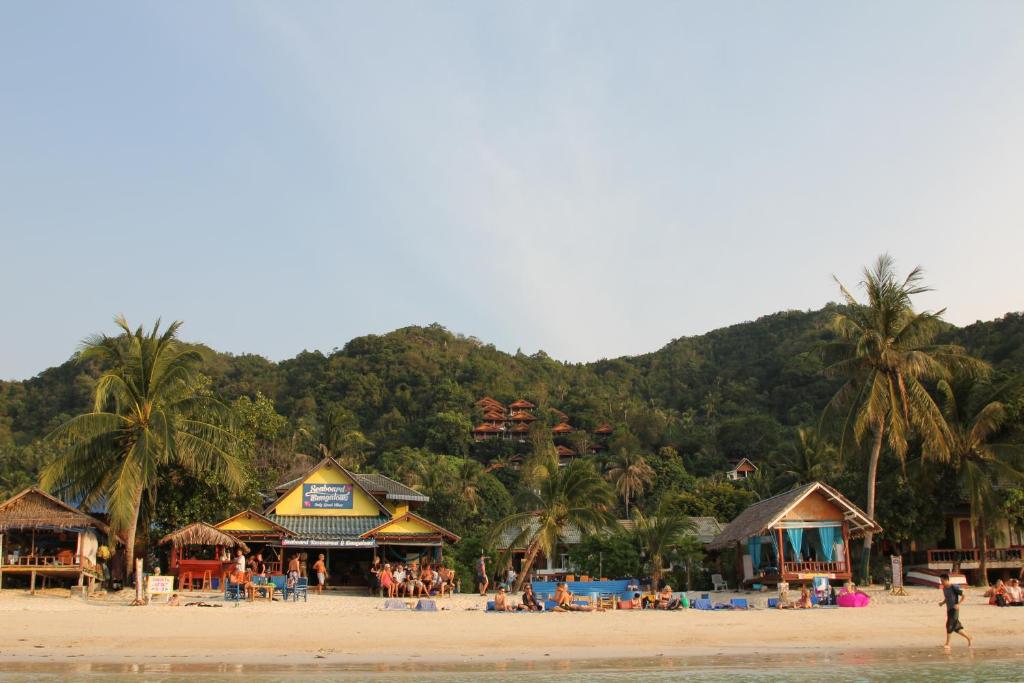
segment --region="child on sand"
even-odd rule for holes
[[[959,619],[959,606],[963,599],[963,593],[960,587],[950,583],[949,574],[943,573],[940,577],[942,590],[944,597],[943,601],[939,603],[939,607],[945,605],[947,610],[946,631],[946,638],[943,646],[946,651],[950,650],[950,635],[955,632],[966,639],[969,648],[973,646],[973,640],[966,632]]]

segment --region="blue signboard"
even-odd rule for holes
[[[353,509],[353,484],[324,484],[303,484],[303,508],[316,509]]]

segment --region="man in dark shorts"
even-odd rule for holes
[[[947,610],[946,631],[946,638],[943,648],[950,651],[950,635],[955,632],[966,639],[969,649],[973,644],[973,640],[964,629],[959,619],[959,606],[964,597],[961,587],[950,583],[950,576],[944,572],[940,577],[942,590],[944,597],[943,601],[939,603],[939,607],[945,605]]]

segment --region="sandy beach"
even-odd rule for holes
[[[303,663],[366,664],[451,664],[654,657],[796,657],[809,654],[938,649],[943,637],[944,614],[937,589],[910,589],[907,597],[894,597],[875,589],[873,604],[865,609],[773,610],[699,612],[615,611],[600,613],[533,614],[497,614],[483,612],[484,599],[474,595],[458,595],[438,601],[443,610],[436,613],[383,612],[380,599],[343,595],[312,595],[308,603],[227,603],[209,593],[204,598],[217,608],[164,606],[128,607],[129,592],[84,600],[57,589],[34,596],[10,589],[0,593],[4,637],[0,649],[0,664],[81,662],[234,663],[289,666]],[[976,638],[979,651],[1017,656],[1024,627],[1024,609],[988,607],[978,590],[969,590],[961,619]],[[743,594],[754,606],[764,607],[770,594]],[[965,643],[957,638],[954,648],[962,651]],[[738,594],[721,593],[722,600]]]

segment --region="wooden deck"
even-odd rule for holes
[[[81,558],[76,558],[79,562],[60,562],[56,556],[23,556],[13,563],[9,561],[0,565],[0,577],[13,575],[29,577],[30,581],[29,591],[35,593],[37,576],[45,579],[49,578],[77,580],[80,586],[87,581],[90,593],[95,580],[102,581],[103,577],[98,567],[91,565],[87,559],[83,563]]]

